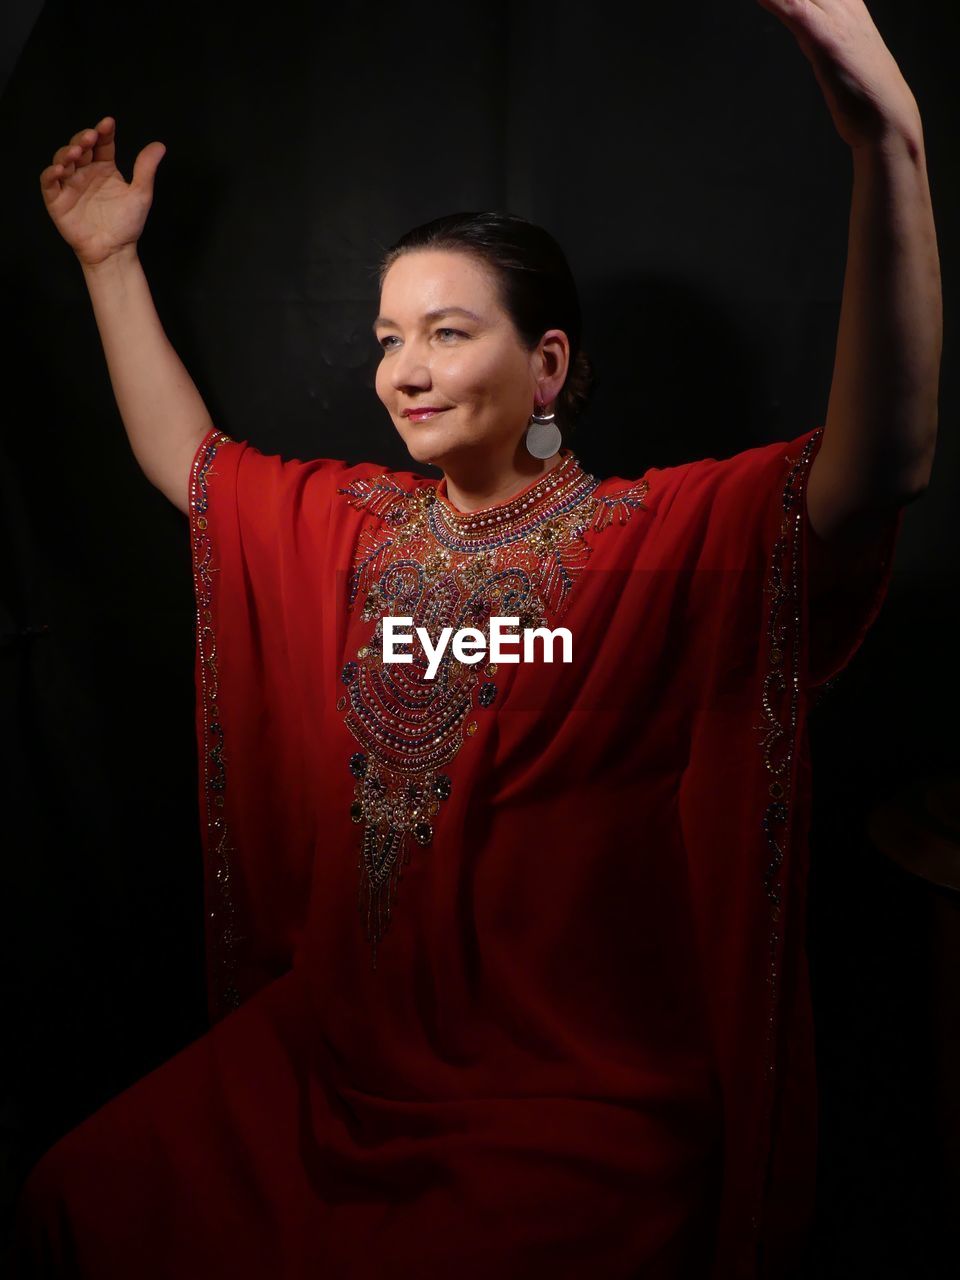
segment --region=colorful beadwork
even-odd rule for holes
[[[375,969],[377,948],[389,922],[403,868],[409,861],[407,833],[423,848],[432,842],[439,804],[450,795],[451,779],[440,772],[480,726],[470,713],[491,708],[496,698],[496,664],[465,664],[454,658],[448,646],[433,680],[425,679],[426,657],[414,652],[412,663],[384,664],[382,657],[382,619],[387,616],[412,617],[414,627],[423,626],[435,645],[443,628],[477,628],[489,642],[490,616],[518,617],[520,630],[556,623],[591,552],[584,532],[626,522],[644,503],[648,482],[638,481],[613,494],[594,495],[599,483],[567,449],[560,464],[511,501],[469,513],[458,512],[435,483],[404,490],[388,473],[359,481],[338,490],[354,507],[380,517],[361,532],[349,587],[349,608],[362,598],[362,620],[376,623],[373,633],[340,674],[348,690],[344,722],[363,749],[366,770],[356,785],[352,813],[365,823],[358,865],[360,875],[359,906]]]
[[[805,482],[810,461],[822,431],[811,435],[797,459],[786,457],[791,464],[782,492],[783,517],[779,536],[772,549],[766,590],[770,593],[767,621],[768,669],[764,679],[762,698],[764,721],[760,728],[764,764],[771,778],[768,789],[772,802],[765,811],[763,825],[771,856],[765,874],[765,890],[777,913],[781,903],[781,890],[778,880],[785,853],[777,838],[777,829],[787,827],[788,801],[800,686],[800,553]]]
[[[243,938],[237,931],[237,910],[232,896],[231,863],[232,848],[224,815],[227,779],[224,755],[224,731],[219,717],[217,650],[212,606],[215,568],[212,564],[212,546],[205,515],[208,507],[207,477],[216,474],[211,466],[220,445],[232,439],[221,432],[215,432],[194,461],[190,484],[191,538],[201,685],[201,711],[203,734],[200,767],[202,771],[208,851],[213,863],[209,869],[211,898],[208,903],[208,935],[213,951],[210,966],[215,986],[213,1002],[215,1016],[222,1016],[241,1004],[236,978],[238,958],[236,949]]]
[[[770,799],[760,820],[770,858],[764,871],[764,888],[771,907],[767,966],[768,1006],[764,1066],[769,1108],[772,1104],[775,1058],[783,886],[781,874],[785,858],[785,843],[789,833],[793,767],[801,683],[801,555],[805,492],[810,463],[822,434],[822,428],[812,434],[797,457],[784,456],[789,466],[781,494],[782,520],[779,535],[772,547],[765,591],[769,593],[766,630],[768,668],[762,686],[763,723],[759,727],[763,764],[769,775],[768,791]],[[759,1229],[766,1168],[759,1167],[751,1222],[755,1234]]]

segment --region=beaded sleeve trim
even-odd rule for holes
[[[219,714],[218,658],[212,606],[217,568],[212,564],[213,546],[207,527],[208,496],[207,483],[219,445],[232,439],[219,430],[211,435],[194,461],[190,487],[191,537],[196,613],[196,627],[201,685],[200,703],[203,745],[200,754],[203,788],[207,855],[210,861],[206,869],[207,901],[206,939],[210,954],[208,964],[213,986],[211,1002],[213,1017],[220,1017],[241,1004],[237,981],[237,947],[242,938],[237,931],[237,913],[232,894],[232,849],[224,813],[227,781],[223,730]]]
[[[441,629],[475,627],[489,640],[490,616],[518,617],[520,630],[559,619],[591,552],[584,533],[624,523],[643,506],[649,483],[641,480],[612,494],[596,496],[599,480],[583,470],[573,453],[564,450],[562,462],[513,500],[466,514],[455,509],[436,485],[403,490],[388,474],[358,481],[338,490],[354,507],[380,517],[361,531],[349,587],[349,608],[362,598],[362,621],[376,622],[373,634],[339,673],[346,691],[336,704],[359,747],[347,764],[356,782],[350,818],[363,826],[358,863],[360,882],[358,904],[375,969],[378,944],[388,927],[403,866],[409,863],[408,835],[422,847],[431,844],[441,803],[451,795],[452,781],[444,769],[479,727],[473,711],[492,707],[497,696],[496,665],[461,664],[448,647],[433,680],[425,680],[426,660],[416,654],[410,664],[385,664],[382,659],[382,617],[409,616],[437,642]]]
[[[779,534],[772,548],[765,589],[769,596],[766,627],[767,667],[762,686],[763,723],[758,726],[764,768],[768,775],[768,800],[761,821],[768,857],[764,873],[764,890],[770,905],[770,928],[766,972],[769,999],[764,1059],[764,1076],[768,1118],[772,1107],[775,1070],[776,1032],[782,928],[783,869],[791,815],[792,780],[801,688],[801,555],[805,492],[810,463],[822,433],[822,428],[811,435],[796,458],[786,454],[784,460],[789,466],[781,494],[782,517]],[[766,1169],[760,1166],[751,1223],[755,1235],[759,1230]]]

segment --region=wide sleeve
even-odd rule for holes
[[[725,459],[705,459],[676,470],[679,482],[670,516],[681,543],[684,565],[693,573],[690,602],[696,624],[725,635],[716,652],[735,662],[737,671],[751,662],[750,648],[763,648],[776,666],[781,655],[785,669],[795,657],[796,674],[804,693],[838,676],[850,662],[879,614],[888,591],[904,508],[894,508],[872,542],[864,546],[856,563],[846,554],[842,573],[833,572],[830,590],[817,592],[815,587],[829,575],[814,573],[819,565],[832,570],[830,546],[820,539],[810,524],[806,503],[807,479],[823,438],[823,428],[813,429],[790,441],[751,448]],[[797,648],[793,656],[784,652],[788,642]]]
[[[196,718],[199,801],[202,834],[209,1012],[212,1020],[222,1016],[291,966],[307,913],[317,818],[305,719],[316,673],[335,669],[337,593],[360,518],[336,494],[337,487],[381,468],[329,459],[283,460],[212,428],[196,450],[190,476],[189,507],[196,616]]]
[[[762,1275],[779,1275],[776,1260],[792,1257],[809,1226],[815,1188],[817,1114],[811,1002],[804,947],[810,776],[805,723],[819,685],[848,665],[880,609],[887,590],[901,511],[894,513],[875,546],[832,599],[810,600],[810,543],[813,535],[806,512],[806,484],[823,432],[818,428],[790,440],[649,473],[658,564],[671,573],[672,680],[690,711],[688,758],[680,781],[678,805],[708,1008],[728,1134],[719,1233],[717,1278],[754,1277],[758,1250],[769,1262]]]

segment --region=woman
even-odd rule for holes
[[[802,948],[809,781],[805,719],[818,688],[846,665],[882,604],[904,505],[925,487],[933,450],[939,341],[936,257],[915,104],[861,3],[771,4],[808,52],[856,165],[852,235],[834,385],[825,428],[735,455],[598,481],[567,445],[587,381],[575,287],[560,249],[544,230],[506,214],[455,214],[409,232],[384,259],[375,334],[383,350],[376,390],[416,464],[440,466],[443,479],[328,459],[282,461],[218,429],[162,333],[136,253],[163,144],[141,150],[129,187],[115,170],[113,118],[77,135],[40,177],[50,214],[81,260],[130,444],[148,477],[190,517],[197,610],[197,684],[212,1030],[68,1134],[34,1168],[20,1201],[17,1264],[20,1276],[480,1276],[725,1277],[787,1274],[799,1255],[812,1197],[815,1106],[807,981]],[[498,617],[522,631],[567,629],[571,661],[492,659],[482,650]],[[388,618],[419,636],[388,662]],[[473,633],[474,651],[439,646],[445,629]]]

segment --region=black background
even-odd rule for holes
[[[3,940],[2,1208],[7,1214],[27,1168],[58,1136],[205,1030],[200,852],[193,709],[194,619],[187,520],[142,475],[125,439],[79,266],[42,208],[38,173],[73,133],[111,113],[118,121],[118,164],[129,179],[136,152],[155,138],[167,144],[140,253],[162,321],[220,427],[268,452],[413,466],[374,392],[375,266],[381,251],[412,225],[453,209],[505,208],[548,226],[567,251],[585,306],[584,342],[600,384],[573,446],[589,471],[623,475],[796,436],[825,418],[843,279],[852,168],[809,65],[786,27],[752,0],[704,0],[652,6],[555,3],[266,5],[59,3],[10,7],[4,61],[2,278],[8,329],[2,344],[2,560]],[[868,7],[920,104],[943,269],[946,318],[938,455],[930,490],[907,511],[887,603],[853,663],[815,711],[810,940],[823,1114],[814,1274],[929,1276],[957,1212],[957,1116],[937,1079],[944,1016],[957,1020],[958,971],[946,967],[946,946],[960,928],[956,897],[894,867],[867,838],[868,815],[886,797],[956,773],[957,400],[950,317],[958,203],[956,48],[959,22],[949,2],[874,2]]]

